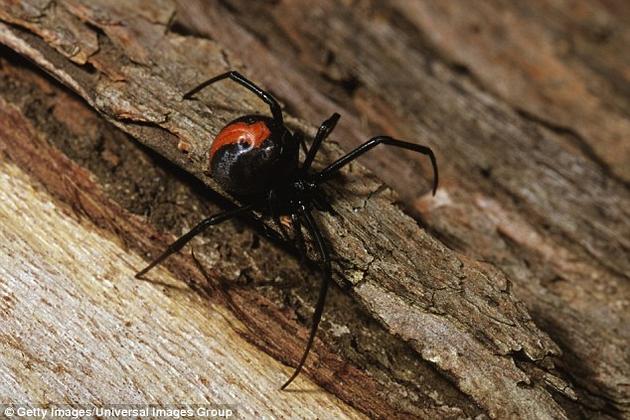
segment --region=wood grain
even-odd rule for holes
[[[2,102],[0,146],[3,156],[24,168],[60,201],[71,208],[74,216],[91,222],[122,240],[126,250],[134,250],[142,255],[161,251],[174,236],[156,232],[154,225],[164,230],[180,232],[210,213],[220,211],[220,207],[207,199],[208,190],[195,184],[154,155],[149,154],[101,118],[74,96],[13,56],[10,60],[0,60],[1,91],[10,103]],[[203,271],[194,264],[187,252],[172,256],[164,265],[212,304],[227,307],[247,328],[238,333],[284,363],[301,356],[307,330],[299,325],[308,319],[317,291],[317,278],[296,259],[289,258],[287,250],[259,240],[255,230],[243,228],[242,223],[225,223],[210,231],[192,244],[196,257],[204,266]],[[473,416],[480,411],[428,364],[422,362],[405,343],[390,336],[348,297],[334,288],[330,292],[329,308],[339,308],[326,313],[320,337],[325,336],[327,346],[318,340],[306,370],[329,390],[371,416],[406,418],[410,416],[458,418],[464,414]],[[161,284],[157,271],[149,280]]]
[[[413,155],[382,151],[361,160],[396,190],[396,194],[356,164],[329,190],[341,217],[320,216],[335,250],[337,280],[390,334],[404,338],[428,365],[432,365],[492,417],[538,418],[624,416],[628,410],[628,275],[628,207],[626,128],[627,103],[614,87],[623,85],[624,60],[611,58],[627,36],[627,30],[608,31],[600,52],[584,34],[591,30],[588,15],[603,16],[604,28],[621,28],[628,10],[615,2],[592,2],[572,14],[568,5],[520,7],[498,2],[493,7],[472,2],[470,14],[454,4],[354,2],[328,0],[312,5],[300,2],[258,3],[233,1],[208,8],[201,2],[182,2],[173,25],[175,7],[169,2],[143,7],[141,13],[131,13],[141,3],[69,1],[46,7],[29,2],[30,8],[2,7],[0,40],[35,62],[83,98],[104,117],[215,189],[204,171],[210,140],[225,122],[246,110],[267,111],[246,93],[224,84],[202,95],[197,102],[181,101],[181,93],[204,78],[234,67],[244,71],[278,95],[292,114],[317,121],[340,109],[344,117],[322,160],[330,159],[377,132],[421,141],[436,149],[444,180],[436,199],[428,196],[430,170]],[[431,234],[393,205],[399,199]],[[292,126],[312,133],[315,128],[289,116]],[[555,41],[577,42],[575,49],[562,50]],[[557,17],[556,23],[543,19],[540,10]],[[342,392],[332,377],[326,387]],[[519,60],[521,50],[531,50],[527,60]],[[361,397],[343,396],[357,405]],[[207,35],[212,41],[189,34]]]
[[[627,54],[623,54],[630,13],[626,2],[531,2],[526,5],[504,1],[468,2],[465,7],[456,2],[433,2],[321,1],[314,7],[298,2],[254,6],[235,1],[221,9],[200,8],[200,2],[181,2],[178,17],[180,27],[231,45],[236,51],[272,50],[264,56],[240,54],[248,68],[303,117],[316,121],[335,109],[345,115],[336,139],[347,150],[377,131],[412,139],[430,138],[442,165],[443,187],[436,201],[424,195],[427,179],[416,170],[414,157],[384,150],[361,160],[398,192],[406,208],[448,246],[474,258],[491,263],[507,274],[514,294],[524,301],[535,321],[559,344],[564,354],[555,365],[573,382],[578,404],[562,403],[573,416],[627,415],[629,398],[627,380],[630,369],[627,347],[630,332],[628,274],[630,197],[623,173],[630,165],[627,155],[627,82]]]
[[[211,305],[184,283],[162,269],[157,276],[162,284],[134,280],[135,268],[144,264],[141,257],[124,249],[118,239],[83,219],[77,219],[69,208],[62,207],[15,165],[2,161],[0,165],[0,179],[3,187],[0,193],[0,254],[1,372],[0,392],[2,403],[33,404],[68,403],[95,404],[229,405],[241,416],[291,416],[299,406],[301,416],[312,417],[363,418],[360,414],[302,377],[298,379],[301,387],[310,391],[301,393],[279,393],[276,388],[291,371],[246,342],[238,331],[245,328],[224,305]]]

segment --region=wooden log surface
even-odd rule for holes
[[[260,391],[264,389],[275,390],[290,370],[245,341],[239,333],[244,327],[225,306],[211,305],[183,282],[164,271],[160,274],[161,285],[137,281],[132,277],[143,258],[124,249],[118,239],[73,214],[72,209],[57,203],[20,169],[8,162],[1,162],[0,167],[3,188],[0,194],[0,234],[3,239],[0,256],[2,330],[0,344],[2,350],[0,394],[3,404],[21,404],[44,405],[70,403],[83,407],[92,404],[154,405],[179,408],[204,406],[219,409],[231,409],[236,415],[251,418],[262,414],[288,418],[300,407],[300,415],[307,417],[364,418],[357,411],[302,378],[299,385],[312,392],[294,394]]]
[[[203,7],[195,2],[180,3],[177,15],[171,2],[6,2],[1,9],[0,41],[48,71],[111,122],[216,190],[205,172],[205,158],[212,136],[224,123],[244,110],[265,110],[245,93],[223,84],[197,102],[181,101],[181,93],[203,78],[236,66],[271,89],[296,116],[316,121],[341,108],[344,119],[327,150],[326,160],[357,144],[375,131],[425,142],[436,149],[445,180],[435,200],[427,195],[430,171],[415,156],[384,151],[362,160],[398,192],[403,205],[431,232],[431,236],[395,206],[396,195],[357,164],[329,189],[341,217],[320,215],[334,249],[337,279],[347,294],[335,292],[311,376],[330,391],[369,415],[462,416],[521,417],[626,416],[628,411],[628,247],[627,133],[627,104],[614,89],[588,90],[591,72],[597,73],[599,86],[615,86],[625,63],[612,59],[594,68],[581,43],[569,62],[582,63],[567,68],[553,43],[576,32],[573,14],[559,28],[530,17],[514,31],[505,28],[528,11],[505,5],[500,19],[476,4],[476,14],[461,13],[457,6],[429,7],[424,3],[319,2],[315,8],[294,3],[252,6],[249,1]],[[125,136],[105,124],[81,102],[14,58],[3,62],[5,109],[31,121],[52,149],[42,157],[42,145],[15,135],[12,123],[4,125],[2,152],[83,216],[117,235],[131,250],[157,252],[169,240],[147,225],[129,226],[127,211],[148,215],[155,226],[177,233],[215,208],[179,184],[196,184],[161,161],[121,147]],[[199,257],[216,282],[255,285],[213,293],[252,330],[245,336],[281,360],[289,363],[299,357],[316,286],[316,275],[305,271],[281,249],[261,242],[235,225],[211,232]],[[93,173],[98,181],[69,188],[45,170],[63,173],[69,166],[57,148]],[[449,23],[459,29],[477,26],[483,41],[509,51],[502,55],[466,53],[467,33],[450,32]],[[211,284],[184,255],[169,264],[169,269],[205,291]],[[613,29],[625,21],[625,8],[592,4],[593,11]],[[532,31],[545,47],[526,63],[514,59]],[[483,18],[492,21],[494,32],[508,31],[511,37],[486,36]],[[612,50],[628,33],[621,28],[606,40]],[[281,290],[284,279],[292,279],[308,292]],[[514,81],[515,68],[534,62],[537,67]],[[150,178],[166,177],[176,172],[169,188]],[[312,133],[314,128],[292,118],[292,126]],[[597,111],[597,122],[584,118]]]

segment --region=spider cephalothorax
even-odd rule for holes
[[[284,123],[280,106],[273,97],[237,72],[231,71],[220,75],[204,82],[183,96],[185,100],[212,83],[228,78],[249,89],[269,105],[273,117],[248,115],[228,123],[215,137],[208,154],[210,174],[217,183],[240,200],[241,206],[205,219],[167,248],[162,254],[135,276],[140,277],[173,253],[181,249],[187,242],[210,226],[252,212],[261,213],[278,221],[281,216],[291,216],[296,240],[303,242],[302,225],[307,229],[319,253],[324,274],[305,351],[294,373],[284,384],[281,389],[289,385],[301,370],[313,343],[322,314],[327,293],[332,277],[331,263],[328,246],[312,216],[312,209],[333,210],[319,186],[347,164],[379,144],[397,147],[428,155],[433,166],[434,181],[432,190],[435,195],[438,183],[438,171],[435,156],[430,148],[384,136],[374,137],[318,172],[311,171],[311,165],[322,143],[334,128],[340,116],[336,113],[322,123],[302,163],[299,162],[300,139],[289,131]],[[300,243],[299,249],[306,249],[304,243]]]

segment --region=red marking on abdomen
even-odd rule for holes
[[[241,141],[248,142],[254,147],[259,147],[271,134],[270,130],[264,121],[260,121],[250,124],[243,122],[237,122],[228,125],[221,130],[216,137],[211,147],[209,154],[209,158],[212,159],[217,150],[221,147],[227,144],[235,144]]]

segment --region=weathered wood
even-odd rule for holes
[[[361,114],[363,119],[344,118],[343,135],[335,137],[347,149],[377,130],[407,138],[431,138],[445,171],[442,195],[433,201],[422,195],[427,181],[410,170],[409,155],[385,152],[361,160],[395,188],[410,211],[415,210],[425,225],[452,248],[497,266],[509,276],[514,293],[525,302],[537,325],[541,325],[564,350],[557,366],[573,381],[578,398],[577,410],[586,409],[587,417],[606,414],[627,416],[630,405],[630,355],[626,349],[630,336],[629,243],[628,144],[627,45],[630,10],[627,2],[554,2],[458,2],[357,2],[322,1],[314,8],[300,2],[254,7],[241,1],[219,10],[200,7],[201,2],[182,2],[177,25],[194,33],[205,34],[240,51],[272,50],[262,58],[253,54],[240,55],[249,69],[303,117],[313,119],[344,106],[343,116]],[[298,78],[294,89],[287,89],[284,80]],[[571,402],[564,407],[574,414]]]
[[[628,114],[630,94],[627,71],[630,66],[630,57],[625,53],[630,42],[630,33],[627,29],[630,19],[627,2],[617,0],[609,2],[554,2],[542,0],[518,4],[498,1],[486,2],[475,2],[473,6],[465,8],[455,1],[436,2],[412,2],[396,0],[393,7],[421,30],[445,58],[473,70],[475,76],[484,86],[503,99],[526,118],[531,118],[560,131],[564,130],[572,142],[613,176],[628,184],[630,180],[630,144],[627,140],[630,124]]]
[[[156,233],[152,227],[180,232],[210,213],[219,211],[219,207],[203,197],[209,191],[190,186],[190,179],[184,180],[162,162],[139,149],[131,140],[102,120],[82,102],[20,62],[0,60],[0,95],[10,101],[11,118],[6,120],[0,140],[1,154],[26,170],[59,199],[70,206],[75,217],[84,218],[123,239],[128,252],[153,253],[161,251],[173,237]],[[229,307],[248,329],[238,332],[280,360],[287,362],[301,356],[306,329],[298,327],[295,317],[304,323],[317,292],[317,279],[283,251],[260,241],[253,231],[227,223],[208,232],[203,240],[193,244],[198,259],[205,263],[208,279],[193,264],[189,256],[177,255],[167,261],[168,269],[203,295],[213,307],[217,304]],[[312,374],[329,390],[371,416],[404,418],[408,416],[457,418],[463,416],[473,417],[481,411],[428,364],[422,363],[414,352],[400,340],[396,340],[364,315],[357,304],[333,288],[321,335],[334,345],[325,346],[318,342],[309,364]],[[164,282],[157,271],[151,278],[158,284]],[[142,222],[144,218],[132,215],[148,215],[152,226]],[[80,167],[58,151],[65,153],[86,169]]]
[[[469,45],[461,34],[456,44],[443,42],[444,24],[453,15],[427,7],[418,11],[406,1],[390,7],[368,2],[351,8],[342,2],[324,1],[313,7],[298,4],[255,7],[234,2],[231,8],[181,9],[178,28],[207,31],[219,44],[165,32],[173,10],[168,2],[130,17],[121,5],[80,2],[55,3],[31,15],[5,8],[1,18],[43,37],[58,53],[35,36],[14,26],[2,28],[1,41],[29,57],[73,89],[113,122],[211,186],[203,172],[209,140],[223,123],[244,109],[265,109],[231,86],[222,86],[203,96],[205,105],[180,101],[181,92],[199,80],[245,61],[252,73],[304,117],[321,119],[342,104],[344,116],[362,113],[374,128],[399,137],[423,139],[436,149],[446,180],[436,200],[426,197],[428,180],[418,174],[408,155],[383,152],[363,160],[384,175],[410,208],[415,207],[431,230],[454,249],[498,266],[510,280],[492,268],[446,250],[391,205],[394,196],[355,165],[347,183],[330,189],[342,218],[322,216],[336,250],[338,272],[355,297],[392,332],[411,342],[424,359],[436,364],[488,413],[495,416],[559,417],[576,409],[617,415],[628,411],[628,285],[628,191],[623,182],[627,151],[616,139],[627,131],[616,113],[609,115],[598,101],[608,100],[601,93],[581,103],[548,90],[540,95],[553,98],[551,106],[532,95],[526,103],[519,102],[518,90],[490,86],[504,101],[483,90],[497,79],[472,55],[457,53]],[[348,148],[370,134],[359,118],[348,118],[333,138]],[[530,322],[528,311],[559,345],[565,356],[550,358],[559,348]],[[576,384],[577,406],[559,395],[575,396],[562,377]],[[582,117],[595,109],[604,130]],[[95,54],[91,36],[67,37],[92,30],[99,43]],[[346,88],[347,92],[321,79],[320,74]],[[469,66],[471,74],[462,73],[459,60]],[[565,125],[579,134],[578,143],[572,132],[564,133]],[[265,48],[272,54],[253,54]],[[526,302],[526,310],[512,295]],[[553,359],[563,371],[555,372]],[[73,30],[54,33],[65,26]]]
[[[236,415],[251,417],[264,413],[276,416],[292,416],[299,405],[299,414],[306,417],[324,417],[363,418],[360,414],[330,394],[316,388],[313,392],[292,394],[273,392],[290,370],[246,342],[239,332],[245,328],[225,306],[206,304],[204,297],[163,269],[160,274],[160,284],[136,281],[133,276],[137,267],[143,264],[142,257],[125,249],[118,238],[78,215],[77,211],[54,200],[18,167],[4,159],[0,163],[0,294],[1,404],[44,404],[73,402],[83,406],[90,404],[151,404],[177,406],[203,404],[208,407],[233,409]],[[39,141],[23,136],[34,136],[17,109],[0,100],[0,131],[4,141],[9,131],[14,137],[0,148],[28,146]],[[79,187],[90,182],[81,171],[66,171],[60,176],[81,197],[72,205],[89,206],[88,199],[99,200]],[[142,230],[142,221],[132,216],[129,223]],[[313,389],[314,385],[301,378],[301,386]]]

